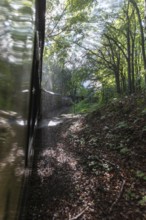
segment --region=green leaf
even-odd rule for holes
[[[90,2],[91,3],[93,2],[90,0],[68,0],[67,3],[67,4],[69,7],[71,12],[74,12],[85,9],[88,5],[89,7]]]
[[[126,147],[122,148],[120,151],[120,153],[125,154],[127,154],[129,151],[130,150]]]
[[[144,196],[143,196],[141,200],[140,199],[139,204],[143,206],[146,205],[146,195]]]
[[[146,115],[146,110],[145,108],[142,112],[143,115]]]
[[[136,173],[136,175],[137,177],[142,179],[145,180],[146,180],[146,176],[145,173],[141,172],[143,171],[138,170]]]
[[[29,1],[27,0],[22,2],[24,6],[28,7],[32,7],[32,1]]]

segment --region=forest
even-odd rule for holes
[[[89,101],[93,103],[101,103],[109,101],[113,98],[117,98],[139,92],[145,89],[146,79],[146,63],[145,38],[144,1],[139,0],[113,1],[106,1],[106,3],[102,3],[102,1],[90,1],[92,0],[84,1],[56,1],[52,2],[48,1],[46,32],[46,41],[44,66],[45,78],[45,87],[61,94],[71,96],[74,100],[78,97],[83,100],[82,104],[85,106]]]
[[[38,131],[36,143],[43,148],[37,148],[38,151],[30,188],[31,196],[28,206],[28,220],[34,219],[74,220],[146,220],[146,165],[145,161],[146,149],[146,51],[145,38],[146,20],[144,0],[54,0],[54,2],[47,0],[46,27],[46,40],[44,54],[43,77],[43,85],[45,89],[72,99],[72,105],[66,114],[59,113],[47,127],[41,127],[43,131]],[[44,119],[49,118],[46,112]]]

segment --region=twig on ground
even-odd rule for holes
[[[126,181],[124,180],[123,179],[120,190],[117,197],[113,203],[112,204],[109,210],[109,213],[111,213],[113,209],[113,208],[119,200],[123,192],[124,186]]]
[[[88,209],[88,205],[84,210],[74,217],[69,219],[70,220],[76,220],[84,214],[84,212]]]

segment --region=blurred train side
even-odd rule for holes
[[[32,143],[34,128],[39,110],[40,96],[41,72],[44,37],[44,24],[45,0],[36,0],[35,2],[31,0],[24,1],[16,0],[6,1],[8,0],[1,0],[0,3],[0,220],[13,220],[19,219],[20,206],[22,198],[24,186],[24,180],[26,175],[26,171],[29,166],[32,154],[33,154]]]

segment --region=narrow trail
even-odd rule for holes
[[[135,121],[136,110],[132,111],[130,115],[124,116],[131,126],[122,126],[120,121],[122,112],[116,111],[114,107],[113,109],[107,109],[106,115],[102,115],[98,112],[86,117],[79,115],[66,114],[67,109],[61,109],[48,115],[45,113],[39,123],[34,144],[35,148],[35,152],[33,169],[29,187],[29,194],[26,207],[26,215],[25,220],[118,220],[146,220],[145,189],[145,136],[141,133],[143,124],[145,124],[146,117],[140,115],[136,125],[132,122]],[[124,149],[122,144],[122,150],[118,147],[120,143],[126,143],[128,138],[129,148],[132,147],[131,155]]]
[[[72,117],[74,116],[68,114],[64,115],[61,115],[57,117],[53,117],[52,119],[43,119],[39,124],[36,137],[35,144],[35,150],[36,150],[34,162],[34,167],[31,180],[30,191],[28,206],[27,220],[37,220],[35,219],[46,220],[48,219],[52,220],[58,219],[62,220],[69,219],[78,219],[82,216],[83,217],[84,213],[88,211],[91,204],[88,203],[90,195],[88,188],[84,195],[81,195],[81,190],[84,191],[83,187],[88,186],[89,182],[89,177],[84,174],[82,167],[79,163],[79,159],[71,149],[67,142],[65,142],[66,132],[77,127],[77,123],[81,116]],[[87,219],[93,219],[89,215]],[[92,202],[90,197],[90,202]]]
[[[27,213],[26,220],[98,220],[117,219],[109,215],[110,209],[112,209],[109,198],[108,198],[110,190],[121,186],[120,176],[114,177],[114,180],[110,181],[110,178],[107,172],[99,176],[99,173],[93,173],[91,169],[93,161],[92,160],[95,155],[95,159],[103,161],[107,155],[102,155],[100,148],[97,153],[97,147],[92,149],[90,147],[86,149],[85,147],[83,138],[79,139],[78,138],[79,133],[84,129],[83,124],[83,118],[79,115],[75,116],[70,114],[61,114],[62,110],[56,117],[41,120],[38,127],[35,142],[35,149],[36,151],[34,161],[34,165],[29,190],[29,195],[27,207]],[[90,161],[89,167],[86,163]],[[110,196],[113,197],[112,192]],[[115,197],[113,201],[116,202]],[[123,219],[123,217],[118,219]]]

